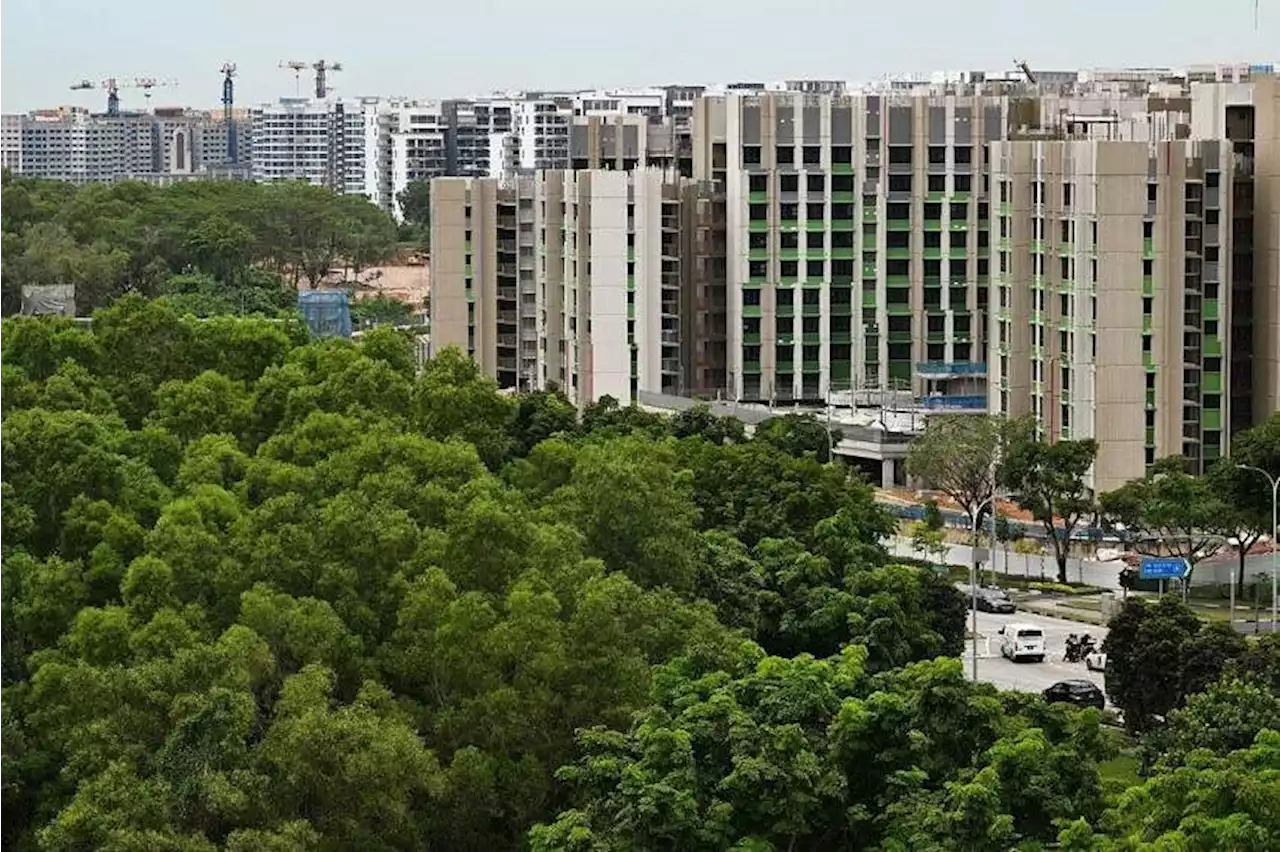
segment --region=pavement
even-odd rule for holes
[[[1072,633],[1091,635],[1100,646],[1107,633],[1107,628],[1087,625],[1023,611],[1011,614],[978,613],[978,679],[995,685],[1002,689],[1039,693],[1059,681],[1071,679],[1087,679],[1105,689],[1103,673],[1089,671],[1083,663],[1067,663],[1063,660],[1066,637]],[[1047,654],[1044,662],[1013,662],[1002,657],[999,652],[999,628],[1014,622],[1035,625],[1045,632]],[[970,639],[966,644],[963,658],[966,674],[971,671],[973,643]]]

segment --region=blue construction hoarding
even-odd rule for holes
[[[1140,575],[1141,579],[1182,579],[1187,571],[1187,561],[1181,558],[1171,557],[1144,557],[1141,564]]]

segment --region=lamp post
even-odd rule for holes
[[[1237,464],[1237,469],[1254,471],[1263,475],[1271,486],[1272,494],[1271,570],[1272,588],[1273,598],[1271,612],[1271,632],[1275,634],[1277,626],[1277,577],[1279,573],[1277,559],[1280,554],[1277,549],[1277,537],[1278,501],[1280,501],[1280,477],[1273,476],[1267,471],[1256,466]],[[1231,585],[1234,591],[1234,577]]]
[[[970,517],[972,535],[970,572],[971,606],[971,624],[972,646],[971,661],[972,677],[975,683],[978,679],[978,659],[977,638],[978,634],[977,601],[978,596],[977,573],[979,535],[978,524],[983,508],[994,501],[997,495],[994,490],[991,494],[972,509]]]

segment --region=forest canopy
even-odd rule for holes
[[[965,638],[964,600],[929,568],[894,563],[882,545],[893,524],[866,484],[825,454],[808,418],[780,418],[754,436],[700,408],[668,418],[606,399],[579,412],[555,391],[505,396],[455,349],[419,366],[409,340],[385,326],[352,341],[312,339],[299,320],[185,316],[171,303],[124,296],[86,325],[55,318],[10,318],[3,327],[3,846],[48,850],[685,850],[1029,850],[1060,841],[1069,850],[1209,848],[1230,832],[1234,849],[1263,850],[1280,835],[1280,735],[1243,720],[1226,754],[1185,749],[1132,791],[1109,790],[1098,768],[1116,752],[1099,715],[968,682],[957,659]],[[1231,795],[1196,796],[1203,783]]]
[[[161,187],[133,182],[78,187],[59,181],[13,177],[5,170],[0,198],[2,239],[3,311],[7,317],[20,309],[23,286],[75,285],[78,312],[85,316],[125,293],[168,297],[182,309],[202,315],[261,312],[270,315],[294,305],[299,285],[315,286],[337,268],[353,274],[389,258],[397,247],[397,229],[390,216],[362,197],[342,195],[304,182],[191,181]]]

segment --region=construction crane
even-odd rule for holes
[[[300,93],[300,72],[310,67],[309,63],[303,61],[291,60],[286,60],[279,63],[278,68],[292,70],[295,75],[295,95]]]
[[[234,86],[233,79],[236,75],[237,67],[234,63],[227,62],[221,66],[220,71],[223,75],[222,99],[224,119],[227,130],[227,155],[229,164],[234,164],[238,162],[236,127],[233,118]]]
[[[1029,84],[1036,85],[1036,78],[1026,60],[1018,59],[1016,58],[1013,60],[1016,67],[1023,73]]]
[[[72,90],[104,89],[107,93],[107,116],[120,116],[119,90],[123,88],[142,88],[149,104],[152,89],[159,87],[169,87],[178,85],[176,80],[162,80],[151,77],[140,77],[131,79],[110,77],[96,83],[85,78],[69,87]]]
[[[324,99],[330,91],[327,85],[327,72],[332,71],[336,72],[343,70],[342,62],[338,62],[328,63],[326,60],[322,59],[311,65],[315,72],[315,95],[317,99]]]

